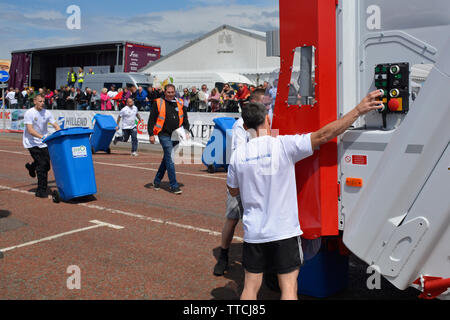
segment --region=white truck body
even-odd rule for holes
[[[375,89],[374,69],[378,64],[409,63],[409,111],[405,113],[387,113],[384,125],[381,114],[374,112],[360,118],[352,129],[341,135],[338,146],[338,157],[341,192],[339,207],[340,228],[343,232],[343,241],[352,252],[370,265],[376,266],[382,275],[401,290],[416,283],[417,288],[423,289],[423,283],[415,281],[429,276],[448,280],[450,276],[450,57],[450,2],[446,0],[421,1],[417,0],[340,0],[336,10],[337,17],[338,115],[343,115],[356,105],[367,93]],[[346,185],[347,178],[362,178],[363,186],[359,188]],[[450,290],[443,290],[440,299],[450,299]],[[355,156],[363,158],[363,162],[353,161]]]

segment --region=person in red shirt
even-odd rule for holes
[[[241,108],[244,103],[248,102],[248,100],[250,96],[250,92],[246,85],[240,83],[239,82],[238,87],[239,88],[235,96],[235,100],[240,104]]]

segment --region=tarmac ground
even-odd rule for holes
[[[224,222],[226,191],[226,173],[222,171],[210,175],[201,163],[176,165],[177,177],[183,191],[182,196],[170,193],[166,175],[159,192],[152,189],[152,182],[161,161],[162,153],[159,145],[140,144],[138,157],[130,157],[130,144],[120,143],[112,148],[111,154],[100,152],[93,155],[97,189],[95,195],[54,204],[51,198],[35,198],[34,193],[37,186],[37,178],[31,178],[24,166],[32,158],[22,145],[22,135],[1,133],[0,141],[0,299],[14,300],[29,299],[47,300],[76,299],[238,300],[243,287],[244,273],[241,261],[243,231],[242,224],[238,225],[230,251],[230,268],[222,278],[214,276],[212,271],[218,257],[221,233]],[[380,289],[368,290],[367,284],[367,264],[350,254],[348,287],[326,299],[352,300],[357,299],[416,299],[419,293],[416,289],[398,290],[382,277]],[[280,295],[263,284],[258,298],[265,300],[279,299]],[[56,191],[56,184],[52,169],[49,173],[49,188]],[[306,300],[318,298],[300,295],[300,299]]]

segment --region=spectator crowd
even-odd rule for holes
[[[153,101],[164,96],[164,88],[158,84],[154,87],[135,86],[120,88],[116,88],[114,84],[109,88],[104,88],[99,92],[88,87],[84,88],[80,86],[69,85],[60,87],[60,89],[51,90],[44,87],[37,90],[32,87],[25,88],[21,91],[17,88],[9,88],[5,93],[5,107],[11,109],[28,109],[34,106],[33,101],[35,96],[39,94],[45,97],[45,109],[74,110],[119,111],[125,106],[128,98],[133,99],[135,105],[139,111],[150,111]],[[270,85],[265,81],[264,84],[257,87],[241,83],[234,85],[227,83],[224,84],[222,89],[214,88],[210,91],[205,83],[198,90],[194,85],[190,88],[184,88],[181,93],[176,92],[176,97],[180,99],[189,112],[239,112],[239,108],[243,103],[248,101],[251,93],[257,88],[270,89]]]

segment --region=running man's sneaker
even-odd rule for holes
[[[136,152],[132,152],[131,155],[134,156],[138,156],[138,153]]]
[[[26,163],[26,165],[25,166],[28,171],[30,176],[34,178],[35,176],[36,178],[36,172],[35,170],[30,163]]]
[[[48,195],[46,191],[41,191],[39,190],[35,192],[35,196],[41,198],[48,198]]]
[[[158,183],[159,184],[155,183],[153,185],[154,190],[156,191],[160,190],[160,184]]]
[[[217,263],[214,267],[214,269],[213,274],[217,276],[223,276],[228,267],[228,256],[220,255]]]
[[[178,187],[176,188],[170,188],[170,191],[175,194],[182,194],[182,190]]]

